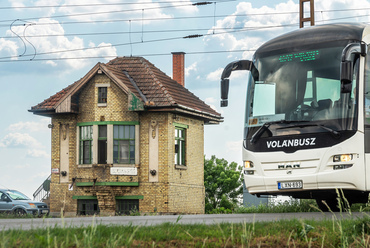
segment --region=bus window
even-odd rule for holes
[[[271,83],[272,84],[266,84],[256,83],[254,91],[253,107],[254,105],[253,114],[255,116],[274,115],[275,113],[275,97],[276,85]]]
[[[320,77],[316,78],[317,96],[317,101],[327,99],[331,99],[333,103],[334,102],[340,99],[340,81],[338,80],[329,79],[325,78],[318,78]]]

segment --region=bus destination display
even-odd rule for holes
[[[302,62],[312,61],[318,59],[320,54],[318,50],[313,50],[315,51],[310,51],[304,52],[294,53],[282,55],[279,57],[279,61],[280,63],[287,62],[291,62],[295,61]]]

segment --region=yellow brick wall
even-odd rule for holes
[[[160,213],[204,213],[204,199],[203,170],[204,156],[203,139],[204,125],[203,121],[188,117],[165,112],[151,112],[146,111],[138,112],[128,111],[128,97],[117,85],[104,75],[97,75],[84,86],[79,96],[79,115],[56,115],[51,119],[54,126],[52,132],[52,168],[59,168],[60,150],[59,143],[60,125],[69,124],[69,141],[70,145],[69,154],[69,183],[60,184],[59,179],[60,175],[52,174],[50,204],[51,212],[58,213],[63,209],[66,215],[75,215],[77,211],[77,200],[72,199],[73,196],[97,196],[107,199],[105,192],[109,191],[116,196],[137,195],[145,197],[139,200],[139,211],[143,213],[155,212]],[[140,162],[136,161],[138,170],[138,176],[111,175],[109,166],[95,165],[85,168],[76,164],[77,149],[76,124],[84,122],[95,122],[102,121],[138,121],[140,125]],[[158,141],[159,145],[158,182],[149,182],[149,132],[150,124],[154,119],[158,124]],[[174,163],[174,155],[175,129],[174,122],[187,125],[186,161],[187,169],[176,169]],[[77,187],[73,184],[73,190],[68,189],[72,182],[72,178],[77,178],[76,182],[89,181],[96,178],[98,182],[139,182],[139,187],[117,187],[113,186]],[[98,91],[97,84],[111,84],[108,88],[107,106],[101,107],[97,106]],[[110,214],[115,214],[107,210],[103,210]]]

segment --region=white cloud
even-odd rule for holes
[[[213,97],[209,97],[205,99],[205,103],[207,104],[213,109],[218,112],[220,111],[216,108],[215,104],[217,103],[217,100]]]
[[[189,76],[192,71],[196,72],[197,70],[197,62],[195,62],[189,66],[185,68],[185,75],[188,76]]]
[[[114,5],[118,2],[115,0],[104,0],[94,1],[92,5],[90,0],[80,0],[77,5],[84,5],[86,6],[67,7],[69,8],[62,7],[58,9],[60,13],[73,16],[68,17],[73,20],[84,21],[109,20],[119,19],[134,20],[138,20],[131,23],[135,24],[140,25],[142,24],[141,20],[143,16],[144,19],[167,18],[171,16],[162,12],[167,8],[160,8],[164,5],[154,2],[142,1],[129,1],[131,2],[123,5]],[[63,5],[76,5],[76,0],[66,0]],[[146,20],[143,24],[147,24],[152,21]],[[170,6],[170,2],[164,6]],[[181,7],[181,10],[185,11],[185,8]],[[188,11],[195,8],[188,8],[187,12]],[[102,14],[93,14],[99,12]],[[92,13],[87,15],[86,13]]]
[[[210,73],[206,76],[206,79],[209,81],[220,81],[222,73],[224,69],[225,68],[218,68],[217,70]],[[246,78],[246,74],[250,73],[246,71],[235,71],[230,75],[230,79],[242,79]]]
[[[210,73],[206,76],[206,79],[209,81],[220,81],[221,75],[224,69],[225,68],[218,68],[217,70]]]
[[[27,150],[27,154],[26,155],[27,157],[38,158],[49,158],[51,157],[50,154],[43,150],[33,149],[29,150]]]
[[[12,132],[21,131],[35,132],[44,131],[44,132],[49,131],[48,126],[49,123],[50,125],[50,119],[48,118],[42,118],[40,121],[36,122],[21,122],[15,123],[10,125],[7,129],[8,130]]]
[[[1,140],[0,141],[0,147],[9,148],[27,148],[34,147],[32,148],[38,147],[42,147],[41,143],[39,142],[34,138],[28,134],[26,133],[9,133]]]
[[[14,56],[18,55],[17,52],[18,48],[19,48],[16,42],[9,40],[3,39],[5,38],[0,38],[0,50],[1,54],[6,54],[8,56]],[[15,59],[14,57],[13,60]]]
[[[25,6],[24,1],[26,0],[10,0],[12,1],[8,1],[10,2],[12,7],[16,9],[20,7],[24,7]]]
[[[319,11],[315,16],[315,22],[318,24],[327,24],[333,21],[330,19],[336,19],[346,17],[352,17],[347,20],[346,19],[338,20],[336,21],[347,22],[345,21],[356,22],[363,22],[370,21],[370,17],[367,9],[370,8],[370,2],[366,0],[359,0],[355,1],[347,0],[339,0],[335,1],[321,1],[315,2],[315,10]],[[348,10],[351,9],[350,11],[335,11],[327,12],[324,10]]]
[[[19,38],[18,43],[18,55],[23,53],[26,48],[27,59],[33,59],[33,53],[36,59],[45,59],[50,58],[58,60],[47,60],[43,63],[53,67],[60,66],[65,66],[70,69],[77,70],[89,65],[90,61],[88,60],[72,59],[66,59],[70,58],[99,57],[110,56],[117,56],[116,48],[109,43],[105,43],[103,42],[97,45],[91,42],[85,47],[84,40],[78,37],[74,37],[70,39],[64,36],[65,32],[61,24],[55,20],[47,18],[43,18],[33,22],[32,25],[27,27],[25,32],[25,26],[16,26],[11,29],[21,37],[25,36],[28,42],[23,38],[24,44]],[[7,30],[7,35],[15,36],[11,31]],[[43,39],[32,37],[36,35],[39,36],[44,35]],[[14,55],[14,47],[11,54]]]

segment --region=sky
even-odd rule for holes
[[[251,59],[255,50],[265,42],[275,37],[299,28],[299,0],[259,0],[243,1],[221,0],[209,1],[207,5],[193,5],[196,1],[184,0],[82,0],[78,1],[66,0],[1,0],[0,5],[0,104],[1,108],[0,127],[0,188],[18,189],[30,197],[51,173],[51,132],[48,126],[50,118],[34,115],[27,110],[84,76],[97,62],[105,63],[118,56],[142,56],[168,75],[172,77],[172,52],[185,52],[185,85],[188,89],[222,114],[224,122],[219,125],[205,125],[205,156],[209,159],[212,155],[242,164],[242,147],[245,98],[248,72],[235,72],[230,79],[229,107],[220,109],[220,78],[223,68],[232,61],[242,59]],[[370,1],[362,0],[315,0],[315,25],[339,22],[370,22]]]

